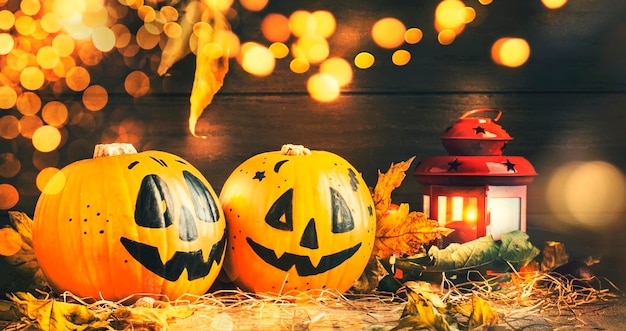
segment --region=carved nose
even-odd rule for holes
[[[316,249],[319,248],[318,243],[315,222],[313,218],[311,218],[308,223],[301,238],[300,245],[300,246],[312,249]]]
[[[184,206],[181,208],[179,237],[182,241],[189,242],[196,240],[198,236],[197,229],[195,222],[194,217],[190,210]]]

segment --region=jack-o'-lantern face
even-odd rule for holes
[[[119,300],[133,294],[167,295],[172,300],[184,294],[204,294],[213,283],[221,268],[226,242],[225,221],[218,198],[210,185],[198,170],[180,157],[163,152],[150,151],[142,153],[110,156],[76,162],[67,166],[53,178],[43,191],[36,208],[33,229],[35,252],[43,272],[56,290],[72,292],[80,296],[104,297],[109,300]]]
[[[224,267],[227,275],[240,287],[257,292],[286,292],[291,290],[304,291],[314,289],[332,288],[341,291],[347,290],[364,270],[371,253],[375,232],[375,218],[371,196],[365,183],[355,170],[347,161],[332,153],[321,151],[312,151],[310,155],[289,156],[276,152],[260,154],[249,159],[233,172],[224,185],[220,197],[226,215],[229,232],[229,244]]]

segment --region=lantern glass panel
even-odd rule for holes
[[[498,240],[501,234],[521,229],[521,209],[522,201],[520,197],[504,198],[499,197],[495,198],[493,197],[489,199],[490,217],[490,222],[491,232],[495,239]]]
[[[430,212],[430,195],[423,195],[423,213],[427,216],[425,217],[430,218],[431,213]]]

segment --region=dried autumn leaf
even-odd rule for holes
[[[472,298],[472,304],[473,308],[470,316],[468,330],[486,330],[490,327],[497,325],[499,321],[499,313],[491,307],[491,305],[485,300],[481,298],[474,294]]]
[[[380,219],[388,210],[391,204],[391,194],[395,188],[400,186],[406,175],[405,173],[409,168],[415,156],[414,156],[407,160],[396,164],[392,163],[387,173],[378,172],[378,179],[373,194],[373,200],[375,207],[377,219]]]
[[[9,211],[10,230],[16,232],[20,237],[19,241],[20,245],[18,250],[7,256],[0,256],[0,265],[3,269],[4,276],[0,282],[0,291],[14,292],[19,291],[32,291],[36,289],[42,289],[47,288],[48,284],[37,262],[32,243],[32,234],[31,230],[33,221],[25,213],[14,211]],[[0,246],[8,243],[0,242]]]
[[[57,331],[58,330],[76,330],[78,331],[108,328],[109,324],[108,319],[110,314],[105,312],[98,314],[82,305],[57,301],[49,298],[43,299],[37,299],[32,294],[24,292],[13,293],[8,296],[15,304],[20,313],[26,317],[34,321],[37,327],[43,330]]]
[[[382,265],[379,260],[375,255],[371,255],[365,270],[359,278],[354,283],[351,289],[356,293],[369,293],[375,290],[378,286],[380,282],[388,273]]]
[[[386,259],[394,255],[407,255],[412,256],[422,251],[424,245],[440,237],[450,234],[453,230],[445,227],[440,227],[437,221],[428,219],[424,213],[418,212],[409,212],[409,205],[403,202],[396,211],[386,213],[377,220],[377,226],[375,242],[375,248],[377,252],[377,256],[382,259]]]
[[[179,20],[182,30],[181,36],[168,39],[161,56],[161,61],[157,70],[159,75],[164,75],[173,64],[181,59],[192,50],[188,46],[193,38],[197,38],[195,51],[196,55],[196,66],[190,100],[189,129],[193,136],[197,136],[195,130],[197,121],[222,86],[229,67],[230,46],[227,32],[231,30],[230,25],[223,13],[218,8],[215,0],[201,2],[197,1],[191,2],[185,7],[184,13]]]
[[[405,290],[408,300],[401,318],[396,326],[392,330],[399,330],[407,328],[414,330],[426,329],[440,331],[457,331],[459,330],[456,325],[453,317],[447,314],[442,314],[434,305],[431,301],[426,298],[420,293],[415,291],[408,286]]]

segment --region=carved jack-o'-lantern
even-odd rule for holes
[[[160,151],[149,151],[138,153],[128,144],[97,145],[93,159],[77,161],[65,167],[52,178],[45,187],[36,205],[33,227],[33,242],[35,252],[43,273],[56,291],[69,291],[81,297],[103,298],[116,301],[135,294],[165,295],[173,300],[187,293],[200,295],[206,292],[214,282],[221,269],[226,241],[225,220],[216,194],[209,183],[197,169],[178,156]]]
[[[227,220],[229,237],[224,269],[228,277],[241,288],[257,292],[285,293],[291,291],[304,291],[316,289],[335,289],[342,292],[350,288],[363,271],[371,254],[374,240],[376,222],[373,202],[368,187],[354,167],[341,157],[327,151],[310,151],[301,146],[285,145],[281,151],[263,153],[252,157],[239,166],[226,181],[219,197]]]

